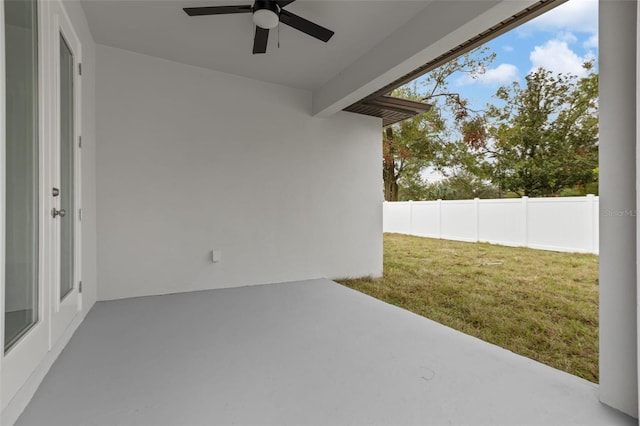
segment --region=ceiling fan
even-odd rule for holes
[[[216,6],[204,7],[192,7],[182,9],[190,16],[219,15],[227,14],[248,13],[253,13],[253,20],[256,26],[255,31],[253,50],[253,54],[261,54],[266,53],[269,31],[277,27],[280,22],[322,41],[328,42],[334,34],[334,32],[305,19],[284,9],[284,7],[296,0],[256,0],[253,5]]]

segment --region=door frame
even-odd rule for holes
[[[61,166],[60,150],[61,146],[60,123],[60,37],[62,36],[73,54],[73,103],[74,125],[73,143],[74,159],[74,211],[72,216],[74,221],[74,244],[73,289],[60,301],[60,219],[53,219],[53,233],[51,237],[51,276],[53,280],[50,286],[51,293],[50,298],[51,331],[49,337],[49,348],[52,348],[82,309],[82,295],[78,288],[81,278],[81,223],[80,219],[81,199],[81,151],[80,146],[81,124],[81,77],[79,73],[79,65],[82,61],[82,50],[80,41],[61,2],[50,2],[51,27],[49,31],[50,47],[51,82],[50,87],[53,92],[51,107],[52,114],[50,147],[52,151],[50,156],[51,188],[60,186],[60,170]],[[50,197],[52,208],[59,208],[59,198]]]

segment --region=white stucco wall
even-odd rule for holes
[[[98,256],[99,300],[324,277],[328,278],[382,274],[382,235],[381,122],[377,119],[343,112],[326,119],[311,117],[311,93],[181,64],[105,46],[97,46],[97,132]],[[222,251],[222,260],[214,265],[209,258],[213,249]]]

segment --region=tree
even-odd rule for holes
[[[390,201],[399,201],[399,181],[403,178],[415,181],[419,178],[420,170],[432,160],[436,147],[439,143],[439,133],[443,130],[444,124],[437,109],[433,108],[429,111],[418,115],[410,119],[385,128],[383,135],[383,172],[385,200]],[[420,99],[415,85],[403,87],[394,91],[393,95],[407,99],[416,100]]]
[[[526,76],[526,87],[521,87],[516,81],[509,87],[500,87],[495,96],[505,104],[501,107],[490,106],[485,117],[485,123],[475,123],[486,130],[481,131],[471,148],[486,155],[485,166],[490,169],[492,180],[503,190],[511,191],[521,196],[557,196],[563,189],[587,185],[597,180],[598,152],[598,75],[594,72],[592,63],[584,64],[590,75],[580,78],[573,75],[554,74],[541,68]]]
[[[467,171],[461,171],[454,175],[440,181],[428,185],[425,189],[427,194],[425,199],[430,200],[444,199],[455,200],[481,198],[485,199],[498,197],[498,189],[491,183],[478,177]]]
[[[405,173],[399,180],[398,184],[399,188],[398,201],[424,200],[429,199],[429,183],[418,173]]]
[[[397,201],[402,191],[401,185],[403,182],[411,185],[414,192],[422,181],[420,174],[421,170],[434,163],[437,154],[445,144],[451,120],[461,122],[479,114],[470,108],[467,101],[457,93],[449,91],[448,81],[451,76],[458,73],[475,78],[486,71],[486,67],[494,60],[495,54],[490,52],[486,46],[474,50],[456,59],[445,64],[423,76],[419,81],[395,90],[392,96],[429,103],[433,106],[430,111],[385,128],[383,132],[383,173],[385,201]],[[406,187],[405,192],[410,190]]]

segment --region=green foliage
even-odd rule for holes
[[[541,68],[526,75],[524,86],[517,82],[497,89],[494,105],[487,105],[486,111],[474,111],[460,94],[450,91],[447,82],[455,73],[465,73],[473,78],[483,73],[496,56],[485,48],[479,48],[428,73],[421,80],[394,92],[394,96],[431,103],[431,111],[385,129],[383,140],[384,159],[383,164],[386,200],[456,199],[480,197],[559,196],[598,194],[598,76],[590,62],[583,64],[589,75],[582,78],[573,75],[555,74]],[[421,173],[427,167],[442,173],[447,179],[430,185],[422,179]]]
[[[399,197],[399,182],[403,177],[415,182],[419,177],[420,170],[428,165],[433,158],[441,142],[441,134],[445,123],[440,116],[438,108],[433,108],[429,111],[418,115],[410,119],[386,128],[383,137],[383,174],[385,186],[385,200],[390,201],[397,201]],[[394,92],[394,96],[402,97],[408,99],[417,100],[420,96],[415,85],[401,88]]]
[[[421,78],[420,82],[401,87],[393,92],[392,96],[428,103],[432,105],[431,110],[410,119],[386,128],[383,134],[383,171],[385,198],[388,201],[397,201],[403,192],[402,198],[419,191],[420,179],[420,171],[424,168],[435,164],[438,153],[446,145],[450,133],[449,124],[444,117],[453,116],[456,121],[462,121],[478,114],[469,108],[468,102],[457,93],[449,91],[448,81],[451,76],[458,73],[470,75],[472,78],[485,72],[487,67],[496,56],[485,47],[474,50],[432,71]],[[401,189],[401,184],[409,185]]]
[[[583,196],[586,195],[584,189],[577,187],[573,187],[571,188],[565,188],[561,190],[559,196],[563,197]]]
[[[554,74],[541,68],[526,76],[526,87],[521,87],[516,81],[509,87],[501,87],[496,94],[496,98],[505,104],[501,107],[490,105],[485,118],[487,125],[487,138],[481,149],[471,148],[482,155],[493,181],[503,189],[527,196],[549,196],[560,195],[565,189],[585,186],[597,180],[598,150],[598,120],[597,116],[598,76],[592,70],[592,65],[588,63],[584,67],[591,71],[588,76],[580,79],[572,75]]]
[[[412,173],[406,173],[400,177],[398,184],[399,184],[399,188],[398,201],[417,201],[429,199],[429,191],[428,183],[421,177],[420,173],[410,172]]]
[[[460,173],[449,177],[438,182],[427,185],[426,190],[426,200],[469,199],[479,198],[484,199],[498,198],[500,194],[497,187],[491,183],[476,176],[468,172],[460,172]]]

